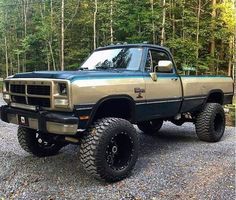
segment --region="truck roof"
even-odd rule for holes
[[[113,44],[103,47],[99,47],[94,51],[108,49],[118,48],[131,47],[129,48],[136,47],[141,47],[156,48],[163,49],[167,51],[169,51],[169,49],[165,47],[157,45],[144,43],[140,43],[136,44]]]

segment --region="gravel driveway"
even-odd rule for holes
[[[199,141],[196,136],[193,124],[186,124],[181,127],[175,126],[169,123],[165,123],[158,136],[153,137],[149,136],[144,136],[139,130],[141,143],[139,159],[131,176],[124,180],[113,184],[109,184],[95,180],[87,175],[83,169],[79,160],[79,147],[72,145],[66,147],[60,151],[59,155],[45,158],[37,158],[28,154],[21,149],[17,141],[16,133],[17,127],[14,125],[7,124],[0,121],[0,199],[90,199],[98,199],[102,200],[111,199],[149,199],[153,200],[160,199],[220,199],[231,200],[235,199],[235,128],[227,127],[223,140],[218,143],[207,143]]]

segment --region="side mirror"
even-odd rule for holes
[[[166,60],[161,60],[158,62],[158,66],[155,67],[155,71],[166,73],[171,73],[173,69],[173,65],[172,61]]]

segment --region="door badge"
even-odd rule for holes
[[[135,98],[143,98],[142,94],[145,93],[145,89],[139,88],[134,88],[134,92],[139,95]]]

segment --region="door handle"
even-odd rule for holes
[[[176,81],[179,79],[176,77],[174,78],[170,79]]]

